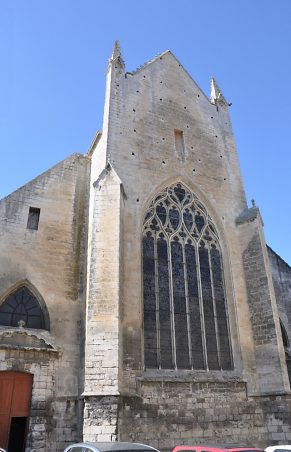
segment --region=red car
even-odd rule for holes
[[[184,446],[177,446],[171,451],[174,452],[263,452],[263,449],[258,448],[254,447],[233,447],[235,446],[220,447],[210,446],[212,447],[202,445],[192,446],[186,445]]]

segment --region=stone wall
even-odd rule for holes
[[[88,373],[93,374],[92,381],[105,374],[100,363],[106,355],[98,315],[108,313],[108,307],[112,306],[112,318],[103,326],[106,339],[108,325],[113,324],[123,334],[118,336],[118,353],[107,353],[110,369],[120,369],[120,376],[109,389],[106,376],[90,386],[94,393],[85,394],[84,439],[96,440],[107,439],[131,440],[145,442],[167,451],[179,444],[224,442],[264,446],[274,442],[290,441],[290,398],[286,394],[289,387],[272,280],[262,228],[259,215],[242,214],[248,211],[228,110],[227,103],[211,103],[172,54],[167,51],[133,73],[127,73],[117,48],[108,65],[103,134],[93,145],[91,182],[99,180],[108,164],[123,188],[122,208],[118,213],[116,198],[110,193],[105,203],[102,194],[103,186],[96,198],[91,186],[91,213],[89,222],[93,238],[94,230],[111,242],[107,249],[118,249],[120,271],[116,271],[116,260],[108,254],[104,241],[100,244],[102,253],[98,256],[98,242],[89,241],[89,247],[96,245],[94,260],[105,264],[106,275],[100,275],[101,269],[93,265],[88,276],[91,286],[99,287],[90,301],[92,309],[87,324],[92,347],[88,362]],[[198,198],[208,211],[218,232],[222,254],[234,369],[227,372],[184,372],[145,369],[143,354],[143,320],[141,235],[145,212],[154,196],[167,186],[179,181],[186,185]],[[112,275],[111,286],[119,288],[119,319],[115,318],[117,293],[113,293],[107,305],[103,304],[103,290],[108,288],[108,274]],[[107,228],[98,217],[99,209],[111,211],[112,215]],[[176,135],[183,139],[183,146],[177,146]],[[99,339],[94,341],[94,327]],[[111,391],[114,384],[116,391],[114,398]],[[243,221],[235,222],[242,215]],[[120,352],[123,364],[120,368]]]
[[[268,246],[268,254],[270,262],[275,292],[277,302],[281,320],[287,332],[289,340],[291,340],[291,267],[279,256]]]
[[[98,180],[100,168],[96,162],[105,156],[120,180],[124,193],[123,207],[120,213],[122,235],[109,234],[110,240],[121,244],[119,265],[122,275],[120,286],[122,301],[119,321],[122,335],[118,348],[122,350],[123,367],[118,388],[123,392],[134,393],[136,373],[143,369],[143,310],[142,289],[141,234],[144,214],[154,196],[162,189],[171,183],[181,181],[192,191],[205,206],[214,222],[221,238],[232,345],[236,371],[242,373],[242,362],[240,340],[246,341],[249,335],[244,332],[251,327],[248,323],[243,326],[244,334],[239,334],[237,319],[239,315],[234,299],[246,304],[245,287],[241,283],[243,268],[237,257],[239,244],[234,219],[246,206],[238,162],[227,107],[218,107],[212,104],[170,52],[166,52],[135,73],[126,73],[121,60],[117,58],[110,62],[108,70],[103,134],[93,150],[91,180]],[[175,147],[175,129],[183,132],[184,149],[182,157]],[[98,230],[98,222],[91,214],[92,230]],[[109,198],[106,206],[114,215],[116,211]],[[119,276],[113,268],[113,259],[111,267],[115,285]],[[94,279],[99,274],[94,271],[90,277]],[[98,211],[97,203],[94,208]]]
[[[291,269],[289,265],[268,246],[268,254],[270,262],[274,287],[282,331],[282,336],[284,345],[286,362],[287,366],[290,384],[291,384]]]
[[[149,444],[165,452],[169,452],[177,445],[213,444],[260,447],[264,448],[268,445],[289,443],[291,439],[290,423],[291,407],[291,396],[274,396],[256,397],[248,396],[246,382],[242,381],[153,381],[139,380],[137,395],[133,397],[97,397],[85,403],[85,421],[91,427],[87,429],[88,440],[95,441],[133,441]]]
[[[270,290],[268,282],[260,239],[258,231],[250,241],[243,255],[246,278],[246,282],[248,290],[250,311],[253,329],[253,337],[256,345],[264,345],[276,340],[276,334],[274,316],[270,299]]]
[[[140,385],[140,395],[134,398],[122,398],[122,412],[119,416],[119,440],[126,440],[130,438],[135,441],[144,442],[168,452],[176,445],[186,444],[220,444],[257,446],[264,448],[268,445],[281,443],[290,444],[291,436],[290,425],[291,403],[291,396],[257,397],[248,397],[246,383],[237,381],[229,382],[163,382],[159,383],[142,381]]]
[[[118,441],[118,426],[120,411],[120,397],[116,396],[85,396],[84,415],[84,434],[86,441],[96,442],[97,441],[103,442],[110,441]]]
[[[46,451],[48,442],[52,451],[64,449],[65,445],[74,440],[81,439],[82,431],[82,402],[79,397],[83,389],[83,343],[85,302],[86,248],[88,204],[89,159],[77,154],[70,157],[0,201],[0,304],[9,293],[23,283],[34,292],[41,301],[48,319],[49,331],[0,326],[0,369],[29,372],[33,375],[33,383],[30,425],[26,450]],[[37,230],[26,228],[30,206],[40,209],[39,225]]]
[[[242,257],[244,265],[245,281],[247,290],[250,318],[252,326],[252,333],[255,356],[256,388],[254,393],[258,394],[272,394],[284,393],[290,389],[279,322],[278,311],[273,285],[271,271],[263,231],[261,219],[259,215],[257,217],[240,225],[244,247]]]
[[[133,440],[148,443],[168,452],[176,445],[194,443],[237,443],[263,447],[272,443],[290,441],[291,401],[276,301],[290,326],[290,271],[271,255],[275,293],[258,209],[248,210],[226,101],[211,103],[174,56],[167,51],[134,73],[127,73],[117,47],[108,67],[103,133],[97,136],[87,157],[75,154],[0,201],[0,304],[18,283],[25,283],[37,292],[48,312],[50,329],[42,334],[36,330],[31,337],[26,329],[0,327],[1,342],[0,349],[0,371],[10,370],[29,372],[34,377],[27,451],[46,451],[48,442],[52,451],[61,451],[68,443],[82,439],[93,441]],[[234,368],[227,371],[179,371],[145,369],[143,353],[143,316],[141,240],[144,215],[153,197],[162,189],[178,180],[186,185],[205,207],[215,224],[222,253],[224,279]],[[27,228],[29,207],[40,208],[40,221],[38,231]]]

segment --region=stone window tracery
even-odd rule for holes
[[[232,361],[221,252],[218,236],[213,222],[205,208],[194,194],[179,182],[168,187],[156,196],[146,213],[143,228],[143,288],[144,310],[144,351],[146,368],[171,369],[180,369],[227,370],[232,368]]]
[[[46,323],[47,323],[42,309],[38,300],[34,294],[29,289],[29,288],[23,285],[8,295],[4,301],[0,306],[0,325],[6,326],[31,328],[42,329],[48,329]]]

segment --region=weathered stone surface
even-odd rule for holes
[[[247,206],[228,110],[228,105],[216,83],[212,81],[212,100],[208,99],[173,55],[167,51],[133,73],[126,73],[119,46],[116,45],[108,66],[103,129],[95,138],[87,156],[73,155],[0,201],[0,305],[21,283],[32,289],[48,317],[49,330],[38,331],[27,328],[0,326],[0,371],[14,370],[33,374],[33,390],[26,450],[44,450],[62,451],[67,444],[82,439],[96,441],[131,440],[148,443],[168,452],[177,444],[206,443],[237,443],[261,446],[290,440],[291,401],[285,354],[290,351],[291,281],[290,267],[266,247],[259,208]],[[144,216],[153,198],[166,187],[179,181],[198,197],[215,224],[221,250],[233,368],[226,371],[159,369],[145,369],[144,360],[141,238]],[[38,229],[26,228],[30,207],[40,209]],[[286,331],[288,345],[282,343],[279,317]]]
[[[24,371],[33,374],[33,386],[29,432],[27,442],[27,450],[47,451],[47,444],[51,444],[51,450],[62,450],[67,443],[81,438],[81,424],[78,397],[82,389],[83,354],[81,337],[84,333],[82,325],[85,299],[84,286],[85,259],[86,253],[85,247],[88,200],[88,158],[75,154],[0,201],[0,261],[1,265],[0,278],[0,303],[20,282],[37,291],[46,307],[49,317],[50,331],[44,331],[22,328],[8,328],[0,325],[0,370]],[[27,219],[30,206],[41,208],[38,231],[27,229]]]

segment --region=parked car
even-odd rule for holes
[[[291,452],[291,445],[278,445],[274,446],[270,446],[265,449],[265,452]]]
[[[148,445],[143,444],[139,443],[123,442],[98,442],[94,443],[86,442],[81,443],[76,443],[69,446],[63,452],[159,452],[158,450]]]
[[[174,452],[264,452],[263,449],[258,448],[254,447],[249,447],[243,446],[245,447],[227,446],[206,446],[202,445],[192,446],[185,445],[183,446],[177,446],[171,451]]]

